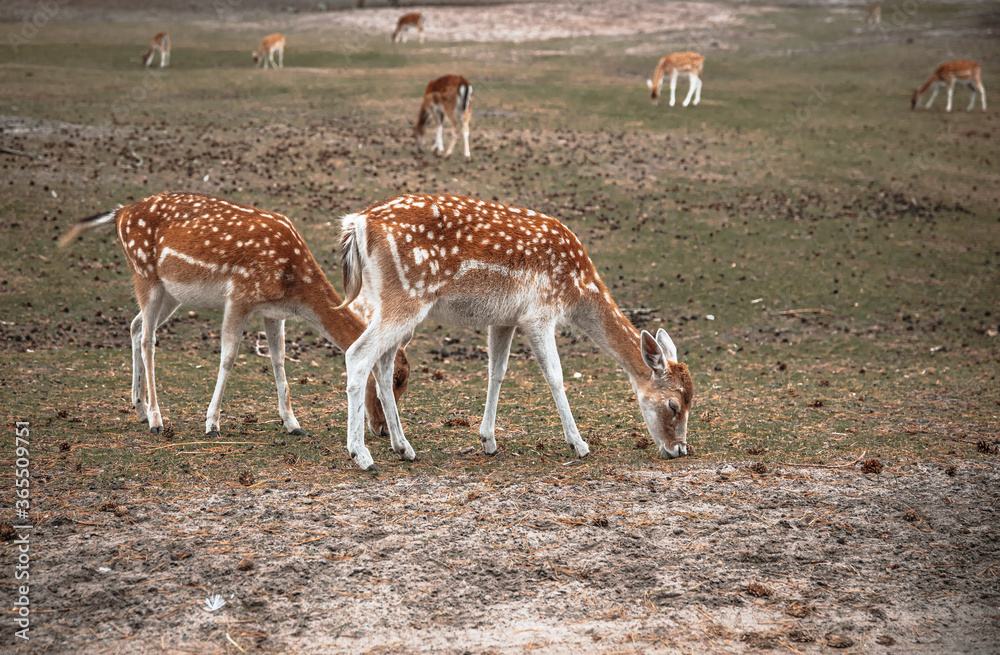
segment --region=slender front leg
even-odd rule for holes
[[[678,76],[678,72],[679,71],[675,70],[671,72],[670,86],[671,92],[670,106],[673,107],[675,104],[675,94],[677,83]]]
[[[952,110],[952,105],[955,82],[954,77],[948,85],[947,104],[946,111],[949,112]]]
[[[450,118],[448,119],[452,126],[452,132],[450,138],[449,145],[445,154],[445,157],[450,157],[451,154],[458,139],[459,133],[459,125],[457,121]]]
[[[221,358],[216,387],[206,415],[206,434],[213,438],[220,436],[221,404],[228,376],[238,354],[244,326],[248,314],[243,308],[237,307],[231,302],[227,302],[224,315],[221,333]]]
[[[698,77],[693,74],[690,74],[689,77],[690,84],[689,91],[682,106],[686,107],[689,105],[693,95],[698,87]]]
[[[695,106],[699,105],[702,86],[702,82],[698,76],[692,76],[692,80],[697,83],[696,91],[695,92],[694,104]]]
[[[156,392],[154,355],[155,345],[155,332],[158,325],[157,318],[166,293],[162,286],[156,284],[149,292],[141,314],[141,347],[145,384],[148,397],[148,406],[147,413],[151,432],[157,434],[162,433],[162,421]]]
[[[375,363],[374,372],[377,385],[378,394],[383,410],[392,448],[404,460],[413,461],[417,459],[416,454],[404,435],[393,391],[394,364],[397,347],[392,347],[384,352]]]
[[[500,388],[506,372],[509,358],[509,352],[515,328],[511,326],[489,326],[488,337],[489,366],[488,383],[488,388],[484,413],[480,428],[480,440],[487,455],[493,455],[498,451],[495,439],[495,424]]]
[[[934,84],[932,88],[932,92],[930,98],[926,104],[924,109],[930,109],[930,108],[940,89],[940,87],[938,84]]]
[[[463,116],[462,125],[462,129],[464,144],[465,157],[467,161],[471,161],[471,155],[469,141],[469,135],[470,131],[469,124],[471,116],[471,111]]]
[[[279,414],[288,433],[297,436],[302,436],[307,433],[302,430],[293,413],[290,400],[290,395],[285,373],[284,360],[285,351],[284,328],[284,320],[265,318],[264,325],[272,367],[277,389]]]
[[[561,365],[556,345],[554,325],[549,325],[537,330],[533,330],[527,333],[535,356],[538,361],[555,401],[562,423],[566,440],[575,450],[578,456],[582,458],[589,454],[589,446],[581,439],[570,408],[563,384]]]

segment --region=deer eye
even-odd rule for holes
[[[668,406],[675,415],[679,413],[681,409],[679,403],[675,399],[671,398],[668,402]]]

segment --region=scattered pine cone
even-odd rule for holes
[[[760,462],[757,462],[749,466],[750,471],[755,475],[764,475],[767,473],[767,469],[766,465]]]
[[[861,468],[862,472],[868,474],[880,474],[884,467],[877,458],[864,461]]]
[[[246,470],[239,472],[238,479],[239,483],[244,486],[250,486],[254,484],[255,478],[252,472]]]
[[[773,595],[773,590],[766,586],[755,581],[754,581],[747,585],[746,592],[750,595],[759,598],[769,597]]]
[[[248,557],[244,557],[236,566],[237,570],[242,571],[249,571],[254,569],[254,563],[252,559]]]

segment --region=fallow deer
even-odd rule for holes
[[[84,232],[113,224],[132,275],[140,312],[131,323],[133,358],[132,402],[142,423],[148,421],[152,433],[161,433],[163,425],[156,391],[154,369],[155,331],[183,304],[199,308],[223,310],[221,361],[216,386],[206,417],[206,433],[214,437],[219,435],[221,404],[226,382],[237,356],[246,321],[254,313],[262,315],[277,392],[279,414],[286,430],[293,435],[305,434],[293,414],[284,369],[284,321],[294,316],[304,319],[344,351],[364,332],[365,324],[352,311],[340,308],[341,300],[318,265],[298,231],[287,217],[246,205],[200,194],[162,193],[79,222],[62,239],[63,246]],[[373,379],[369,380],[365,401],[371,429],[376,433],[385,433],[385,422]],[[395,353],[391,387],[397,399],[407,388],[409,366],[402,348]]]
[[[459,116],[461,116],[461,130],[464,142],[465,160],[471,160],[469,141],[469,124],[471,119],[473,87],[462,75],[447,75],[431,81],[426,88],[419,115],[414,128],[414,133],[419,151],[423,149],[423,134],[432,117],[437,126],[436,140],[433,151],[446,157],[450,156],[457,141],[459,128]],[[443,133],[445,117],[449,120],[453,129],[450,142],[446,152],[443,143]]]
[[[264,69],[268,68],[268,61],[272,68],[283,68],[283,53],[286,41],[284,35],[277,33],[264,36],[257,51],[250,53],[252,54],[255,67],[261,62]],[[278,62],[276,66],[274,56],[276,52],[278,56]]]
[[[927,81],[913,93],[911,100],[911,109],[916,109],[920,98],[929,87],[933,87],[933,91],[924,109],[929,109],[936,97],[941,87],[948,86],[946,111],[951,112],[953,95],[956,82],[961,82],[970,88],[971,96],[967,111],[971,111],[974,107],[977,90],[981,95],[982,112],[987,110],[985,90],[981,80],[981,66],[977,61],[966,59],[947,61],[938,66]]]
[[[870,7],[865,19],[867,25],[879,25],[881,21],[881,2],[875,2]]]
[[[651,92],[652,103],[656,106],[666,76],[670,76],[670,89],[671,93],[670,106],[673,107],[675,103],[675,92],[679,75],[685,74],[689,77],[690,83],[689,93],[683,103],[684,107],[688,106],[694,94],[694,105],[699,105],[702,83],[700,77],[704,63],[704,57],[694,52],[679,52],[662,57],[655,70],[653,79],[647,80],[647,85]]]
[[[677,349],[664,329],[654,334],[637,331],[617,307],[577,237],[558,220],[534,211],[471,198],[443,195],[403,195],[342,218],[341,252],[346,305],[362,292],[373,309],[368,327],[346,353],[348,380],[348,449],[360,469],[375,467],[365,443],[362,408],[364,381],[372,370],[380,388],[389,388],[393,350],[408,342],[416,326],[425,319],[469,327],[488,327],[489,373],[485,408],[479,434],[486,454],[496,454],[495,422],[498,399],[515,328],[525,333],[554,398],[567,441],[581,458],[589,455],[589,447],[579,434],[565,392],[554,330],[559,323],[574,324],[619,363],[631,380],[646,426],[664,458],[687,455],[686,432],[694,387],[687,366],[677,361]],[[406,460],[415,460],[415,452],[405,438],[398,413],[390,397],[382,394],[392,449]]]
[[[146,67],[150,66],[157,52],[160,54],[160,67],[163,68],[169,65],[170,53],[170,40],[169,35],[165,32],[160,32],[153,36],[149,50],[143,56],[143,62]]]
[[[406,32],[410,29],[417,29],[419,36],[419,41],[422,45],[425,39],[424,26],[424,19],[422,13],[418,12],[412,12],[404,15],[399,18],[395,29],[392,35],[392,43],[397,43],[397,38],[401,37],[403,42],[406,43]]]

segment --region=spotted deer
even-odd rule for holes
[[[406,42],[406,32],[410,29],[416,29],[419,35],[419,43],[423,44],[425,40],[424,25],[424,19],[422,13],[418,12],[412,12],[404,15],[399,18],[391,39],[392,43],[396,43],[398,38],[401,38],[404,43]]]
[[[471,198],[442,195],[403,195],[342,218],[341,252],[346,304],[361,294],[373,309],[367,329],[346,352],[348,379],[348,449],[360,469],[372,469],[375,465],[364,443],[362,404],[365,379],[372,370],[381,389],[391,383],[392,352],[409,341],[415,327],[425,319],[468,327],[488,327],[489,374],[485,409],[479,431],[485,454],[496,454],[495,423],[498,399],[514,331],[519,328],[527,338],[556,403],[566,440],[581,458],[590,452],[574,421],[566,395],[555,337],[556,325],[567,322],[579,328],[616,360],[629,376],[648,430],[666,459],[687,455],[686,428],[694,390],[687,366],[677,361],[677,349],[665,330],[638,332],[615,304],[577,237],[558,220],[534,211]],[[392,447],[404,460],[415,460],[415,452],[405,438],[398,413],[390,397],[381,394]]]
[[[145,67],[149,67],[154,59],[156,53],[158,52],[160,56],[160,68],[169,66],[170,52],[170,40],[169,35],[165,32],[160,32],[153,36],[149,49],[142,57],[143,63]]]
[[[684,74],[688,76],[690,81],[689,93],[685,99],[682,106],[687,107],[694,95],[694,105],[699,105],[702,83],[700,77],[704,63],[704,57],[694,52],[679,52],[662,57],[655,69],[653,79],[647,80],[647,85],[651,92],[652,103],[656,106],[666,76],[670,77],[670,89],[671,93],[670,102],[672,108],[675,104],[675,92],[679,75]]]
[[[433,151],[446,157],[450,156],[457,141],[459,128],[459,116],[461,116],[461,130],[464,142],[464,150],[466,161],[471,160],[469,141],[469,124],[471,119],[473,86],[461,75],[447,75],[431,81],[426,88],[418,117],[414,129],[414,133],[419,151],[423,149],[423,134],[432,117],[437,126],[436,139]],[[445,117],[451,123],[453,130],[446,152],[443,143],[443,133]]]
[[[140,311],[131,324],[133,356],[132,402],[141,422],[148,422],[152,433],[162,433],[162,420],[156,390],[154,370],[155,331],[182,305],[223,311],[221,360],[216,386],[206,415],[206,433],[213,437],[219,436],[222,399],[227,379],[237,357],[244,327],[251,314],[262,315],[278,397],[278,411],[286,430],[293,435],[305,434],[293,414],[284,369],[284,323],[287,318],[300,317],[312,325],[325,337],[345,351],[363,332],[366,324],[350,310],[340,308],[341,300],[319,267],[298,231],[287,217],[250,206],[205,195],[178,193],[160,193],[135,203],[84,220],[74,225],[62,240],[63,246],[83,233],[113,223],[132,276]],[[371,430],[384,434],[386,425],[373,378],[369,380],[365,401]],[[395,351],[391,388],[398,399],[407,388],[409,367],[404,351]]]
[[[262,63],[262,67],[266,70],[269,61],[272,68],[283,68],[283,53],[286,41],[284,35],[277,33],[273,33],[263,38],[257,51],[252,52],[255,68],[258,63]],[[276,52],[278,56],[278,62],[276,66],[274,56]]]
[[[948,86],[946,111],[951,112],[954,89],[957,82],[967,85],[971,91],[971,96],[967,111],[971,111],[975,104],[977,89],[981,96],[982,112],[987,110],[985,90],[981,80],[981,66],[977,61],[966,59],[947,61],[938,66],[927,81],[913,93],[911,100],[911,109],[915,109],[919,103],[919,99],[929,88],[933,87],[931,95],[924,108],[929,110],[941,87]]]

